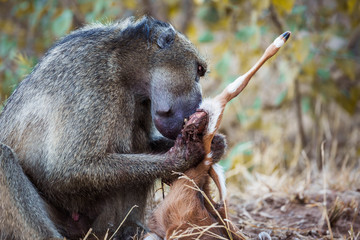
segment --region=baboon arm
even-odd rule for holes
[[[0,143],[0,211],[0,239],[42,239],[57,238],[62,239],[61,235],[57,231],[46,210],[45,203],[25,174],[18,162],[18,160],[14,153],[9,147],[4,144]]]
[[[158,152],[158,153],[162,152],[166,152],[174,145],[175,141],[167,138],[162,137],[158,137],[158,138],[153,139],[150,143],[151,150],[154,152]]]
[[[105,191],[103,189],[117,189],[131,185],[135,185],[153,181],[157,178],[165,178],[171,176],[173,171],[178,172],[183,172],[191,166],[187,160],[181,156],[181,151],[177,152],[175,151],[171,153],[157,154],[125,154],[111,153],[97,159],[76,161],[76,164],[68,164],[66,168],[61,171],[53,171],[59,174],[48,181],[52,183],[51,188],[60,192],[72,192],[76,191],[97,192]]]
[[[108,159],[112,162],[117,162],[118,168],[118,181],[121,182],[128,183],[130,179],[132,181],[141,183],[142,182],[150,181],[170,175],[172,171],[180,170],[181,169],[176,169],[176,165],[172,166],[168,158],[169,157],[167,153],[161,154],[117,154],[116,153],[108,155]],[[181,159],[178,160],[181,161]]]

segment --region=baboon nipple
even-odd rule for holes
[[[79,221],[80,216],[79,213],[75,212],[72,213],[72,218],[75,222]]]

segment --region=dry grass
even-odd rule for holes
[[[359,210],[360,196],[359,188],[360,184],[360,171],[357,164],[345,162],[339,168],[327,157],[331,154],[326,154],[325,142],[321,145],[322,153],[322,170],[318,169],[316,164],[308,158],[304,151],[299,154],[293,154],[298,158],[296,163],[292,163],[286,170],[279,168],[278,162],[272,161],[268,157],[262,158],[263,153],[254,151],[253,161],[261,159],[263,166],[250,172],[246,165],[237,165],[228,173],[230,202],[233,209],[232,213],[238,217],[238,222],[245,235],[253,237],[261,231],[268,231],[276,239],[294,238],[305,239],[316,239],[325,237],[327,239],[358,239],[360,232]],[[265,154],[275,156],[277,152],[272,152],[272,149],[267,149]],[[264,161],[267,165],[267,169],[263,169]],[[302,166],[301,171],[298,166]]]
[[[185,185],[189,188],[200,193],[211,207],[212,209],[220,220],[222,224],[221,226],[217,223],[207,226],[199,226],[189,223],[190,227],[183,231],[174,231],[172,235],[171,235],[169,239],[195,239],[199,239],[204,236],[211,237],[217,239],[228,239],[232,240],[234,235],[241,239],[247,239],[241,232],[235,232],[231,230],[231,226],[235,225],[226,215],[226,219],[222,218],[221,214],[217,210],[205,192],[201,189],[199,187],[195,182],[195,181],[184,174],[181,174],[180,178],[184,178],[189,181],[193,185]],[[209,230],[216,228],[224,228],[227,233],[227,238],[216,234]],[[225,213],[227,213],[227,204],[225,204]]]
[[[107,231],[103,239],[104,240],[112,240],[115,236],[116,234],[120,229],[130,214],[133,210],[135,208],[139,206],[135,205],[129,210],[129,211],[124,218],[115,231],[109,238],[108,236],[109,232],[109,228]],[[92,234],[92,229],[91,227],[85,236],[84,236],[83,240],[86,240],[91,236],[97,239],[99,239],[93,232]],[[135,239],[136,239],[135,235],[134,238]]]

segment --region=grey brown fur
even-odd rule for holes
[[[0,239],[41,239],[66,237],[72,239],[81,237],[92,227],[96,235],[101,238],[109,228],[113,232],[133,205],[139,205],[130,215],[116,236],[120,239],[125,239],[135,234],[143,221],[148,194],[156,178],[170,179],[172,171],[184,171],[199,162],[203,156],[201,144],[173,144],[181,129],[183,119],[195,111],[201,101],[201,90],[198,81],[207,65],[192,45],[183,35],[175,31],[171,25],[146,17],[137,21],[131,18],[109,25],[94,25],[78,30],[63,38],[50,49],[29,75],[20,84],[9,99],[0,117],[0,176]],[[218,137],[214,149],[218,158],[223,154],[225,144],[222,137]],[[160,136],[157,130],[165,137]]]

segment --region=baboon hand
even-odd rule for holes
[[[172,171],[179,172],[183,172],[192,167],[196,166],[200,161],[204,159],[205,155],[203,144],[203,136],[208,120],[206,112],[202,111],[198,111],[193,114],[185,124],[180,134],[177,138],[174,145],[167,153],[167,164],[171,165],[172,170],[167,177],[165,182],[169,182],[169,180],[177,177],[173,175],[171,176]],[[217,157],[219,155],[218,151],[215,152]],[[216,147],[217,150],[220,147]]]

